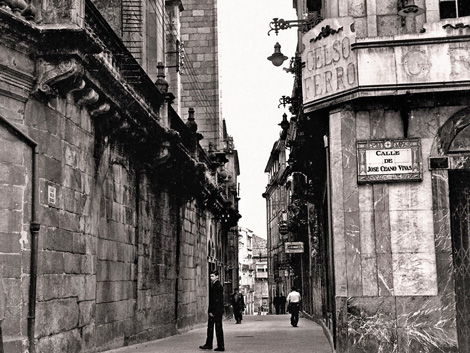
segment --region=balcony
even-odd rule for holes
[[[423,33],[384,37],[356,38],[352,18],[327,19],[305,34],[302,41],[306,48],[302,54],[302,60],[305,64],[302,70],[304,105],[307,111],[313,111],[329,105],[362,97],[396,95],[432,92],[466,90],[470,89],[470,25],[465,23],[466,19],[470,24],[470,17],[460,18],[425,24]]]

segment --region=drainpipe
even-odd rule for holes
[[[175,319],[176,329],[179,330],[179,318],[178,320],[179,312],[179,292],[180,288],[179,287],[180,267],[181,249],[180,249],[182,241],[181,239],[182,237],[183,227],[182,223],[184,220],[184,214],[183,203],[178,196],[176,203],[177,204],[176,225],[176,255],[175,253],[176,259],[175,263],[176,265],[176,271],[175,292],[174,299],[175,303],[174,314]]]
[[[332,300],[332,314],[333,336],[333,349],[336,350],[337,332],[336,303],[335,281],[334,256],[334,239],[333,241],[334,234],[332,228],[333,224],[332,219],[332,212],[333,212],[331,199],[332,191],[330,163],[330,155],[329,138],[326,134],[324,137],[324,143],[326,155],[326,170],[327,174],[326,176],[327,188],[328,230],[328,247],[330,252],[328,262],[328,271],[330,275],[330,280],[333,285],[331,287],[331,291],[330,300]]]
[[[37,211],[39,203],[39,181],[38,174],[39,170],[38,159],[38,152],[36,144],[32,149],[33,155],[33,169],[32,192],[32,219],[30,227],[31,235],[31,252],[30,275],[30,281],[28,317],[28,329],[29,353],[35,353],[35,320],[36,304],[37,282],[38,258],[38,239],[40,227],[38,220],[38,213]]]
[[[136,213],[135,222],[135,258],[134,262],[135,266],[134,274],[135,278],[134,294],[134,298],[138,299],[139,293],[139,263],[141,255],[145,254],[145,250],[142,243],[142,248],[141,253],[139,250],[141,238],[140,236],[141,218],[141,200],[142,200],[140,187],[142,183],[143,178],[142,176],[144,169],[139,166],[136,171],[135,180],[135,215]],[[138,300],[134,300],[134,316],[137,314],[139,305]],[[137,336],[137,330],[134,324],[133,334]],[[142,256],[142,261],[144,261],[144,256]]]

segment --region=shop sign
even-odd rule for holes
[[[358,86],[357,64],[356,54],[351,48],[351,44],[355,42],[356,36],[354,30],[353,19],[348,17],[333,19],[326,19],[304,35],[302,39],[305,49],[302,54],[302,62],[305,63],[302,70],[303,105],[317,101],[327,97],[336,95],[355,88]]]
[[[282,221],[280,222],[279,223],[279,231],[281,235],[285,235],[289,233],[289,229],[288,224],[286,221]]]
[[[304,243],[302,242],[286,242],[285,245],[285,253],[303,253],[304,251]]]
[[[390,182],[393,181],[422,181],[422,159],[420,139],[401,139],[399,140],[370,140],[357,142],[357,157],[358,183]]]
[[[291,266],[289,262],[280,262],[279,264],[278,262],[277,268],[279,271],[290,270],[291,268]]]

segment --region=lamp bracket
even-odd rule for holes
[[[300,31],[306,32],[315,26],[323,20],[316,12],[309,14],[308,19],[289,20],[285,20],[281,18],[273,18],[273,21],[269,25],[271,29],[268,31],[268,35],[270,35],[270,32],[274,31],[277,36],[279,31],[287,29],[294,27],[299,27]]]
[[[289,68],[284,68],[282,69],[288,73],[299,75],[299,69],[305,66],[305,63],[301,62],[301,58],[298,56],[301,54],[297,53],[296,52],[296,56],[291,58],[290,65],[289,63]]]
[[[284,107],[285,108],[287,104],[291,104],[293,103],[293,99],[291,97],[287,96],[283,96],[279,99],[279,103],[278,107],[279,109],[282,104]]]

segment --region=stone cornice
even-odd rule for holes
[[[363,98],[392,97],[404,95],[408,94],[433,93],[460,92],[466,92],[470,91],[470,81],[443,82],[436,82],[422,83],[381,85],[371,86],[364,86],[352,89],[317,101],[313,104],[306,105],[304,109],[305,114],[325,109],[332,109],[334,106],[357,100]]]
[[[386,39],[358,38],[356,43],[351,43],[351,49],[355,50],[359,49],[372,48],[382,48],[391,47],[408,46],[423,45],[434,44],[453,43],[466,42],[470,41],[470,35],[455,35],[457,36],[441,37],[419,37],[404,39],[397,39],[393,38]]]
[[[92,5],[87,1],[85,24],[85,28],[80,28],[74,25],[53,25],[41,26],[0,10],[0,45],[4,45],[33,59],[36,65],[37,78],[26,75],[15,75],[16,71],[0,67],[0,86],[3,80],[19,87],[23,85],[22,100],[28,99],[30,93],[46,103],[53,97],[60,97],[88,111],[94,124],[97,143],[105,145],[115,143],[123,146],[129,153],[131,159],[154,173],[161,181],[185,199],[197,198],[205,202],[205,207],[215,215],[234,214],[217,186],[217,182],[211,175],[211,162],[207,155],[199,149],[195,160],[189,151],[188,139],[194,137],[181,119],[171,107],[169,109],[173,122],[170,127],[163,126],[160,121],[160,109],[166,98],[157,88]]]
[[[21,72],[0,64],[0,90],[2,94],[16,99],[22,101],[26,101],[29,96],[34,84],[34,80],[33,76]]]

